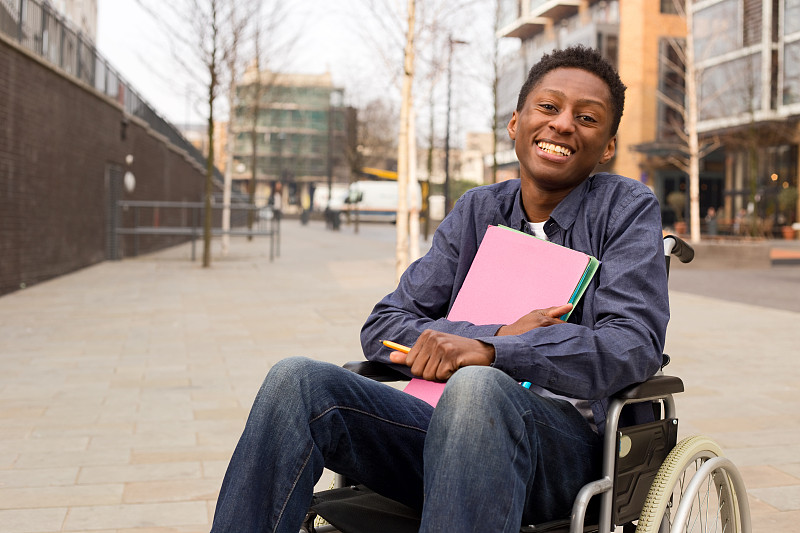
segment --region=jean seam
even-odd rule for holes
[[[565,432],[561,427],[557,427],[539,420],[534,420],[534,424],[545,427],[572,441],[589,446],[592,444],[588,444],[585,439],[577,437],[573,433]]]
[[[531,438],[527,431],[523,430],[522,434],[519,437],[514,444],[514,454],[511,459],[511,463],[513,463],[517,456],[520,443],[526,438]],[[509,526],[510,508],[505,512],[506,519],[504,523],[504,531],[507,531]],[[528,410],[521,414],[521,418],[524,419],[532,414],[532,410]],[[509,501],[517,501],[512,496]],[[533,423],[536,423],[535,419]],[[524,515],[524,508],[523,513]]]
[[[292,484],[278,515],[273,532],[275,532],[280,524],[287,505],[293,494],[298,482],[304,471],[313,453],[314,444],[312,443],[311,447]]]
[[[361,414],[374,419],[393,425],[425,433],[427,433],[426,429],[421,428],[411,425],[405,424],[384,418],[363,410],[345,406],[331,406],[310,420],[309,424],[313,423],[332,411],[337,409],[350,411]]]

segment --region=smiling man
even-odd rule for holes
[[[595,50],[576,47],[547,54],[531,69],[508,127],[520,164],[520,179],[468,190],[437,229],[430,252],[407,269],[395,290],[377,304],[361,330],[362,347],[367,358],[404,365],[412,375],[448,382],[436,408],[395,389],[352,374],[336,366],[301,358],[286,359],[273,367],[263,384],[228,469],[218,502],[213,531],[297,531],[310,502],[314,484],[325,466],[421,511],[421,531],[518,532],[521,525],[566,517],[580,486],[598,477],[608,397],[626,386],[646,379],[658,371],[669,313],[658,201],[645,185],[625,177],[592,171],[614,156],[617,128],[623,111],[625,87],[614,70]],[[598,257],[602,265],[567,323],[559,319],[571,306],[535,309],[512,324],[477,325],[445,319],[489,225],[506,225]],[[387,338],[412,347],[409,353],[391,352],[379,342]],[[531,390],[518,386],[522,380],[532,382]]]

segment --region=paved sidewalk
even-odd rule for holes
[[[270,264],[266,240],[234,240],[229,258],[216,258],[210,270],[189,261],[190,245],[139,258],[106,263],[0,298],[0,531],[7,533],[89,532],[207,532],[225,466],[242,428],[254,394],[271,363],[290,355],[310,355],[337,363],[361,357],[357,332],[375,302],[394,287],[393,226],[363,225],[359,236],[347,225],[334,234],[313,221],[308,227],[288,219],[283,225],[281,257]],[[771,309],[673,291],[669,349],[674,361],[669,370],[682,376],[689,391],[677,399],[683,435],[702,431],[718,441],[746,475],[756,532],[800,531],[800,414],[798,410],[800,313]]]

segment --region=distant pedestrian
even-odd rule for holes
[[[734,219],[733,230],[734,235],[740,235],[744,233],[744,225],[747,214],[746,210],[742,207],[737,213]]]
[[[281,182],[276,182],[274,186],[272,198],[272,203],[274,218],[276,222],[280,222],[282,214],[282,186]]]
[[[707,213],[705,217],[706,227],[707,234],[711,236],[716,236],[718,232],[717,217],[717,213],[715,207],[708,207]]]

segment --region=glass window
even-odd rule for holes
[[[498,10],[499,26],[502,28],[514,22],[519,16],[519,4],[518,0],[499,0]]]
[[[660,51],[659,78],[659,90],[663,96],[679,105],[683,105],[685,97],[685,86],[684,65],[680,51],[684,45],[682,39],[677,45],[679,49],[674,48],[668,39],[662,38],[659,44]],[[667,104],[659,98],[658,111],[659,120],[657,134],[658,139],[674,139],[683,128],[684,124],[683,116],[680,110]]]
[[[762,0],[744,0],[743,5],[743,42],[744,46],[755,45],[761,43],[762,31]]]
[[[787,43],[784,50],[783,102],[784,105],[800,103],[800,40],[791,43]]]
[[[733,51],[741,47],[742,39],[742,24],[740,19],[739,4],[736,0],[726,0],[695,12],[694,19],[695,47],[696,60],[701,61]]]
[[[705,69],[701,76],[699,102],[700,120],[726,118],[753,112],[760,109],[761,89],[761,74],[760,70],[761,58],[759,54],[754,54]]]
[[[784,17],[784,33],[787,35],[791,34],[795,32],[800,32],[800,0],[785,0]]]
[[[680,12],[676,6],[677,3],[683,9],[685,0],[661,0],[660,5],[660,9],[661,13],[668,14],[679,14]]]

